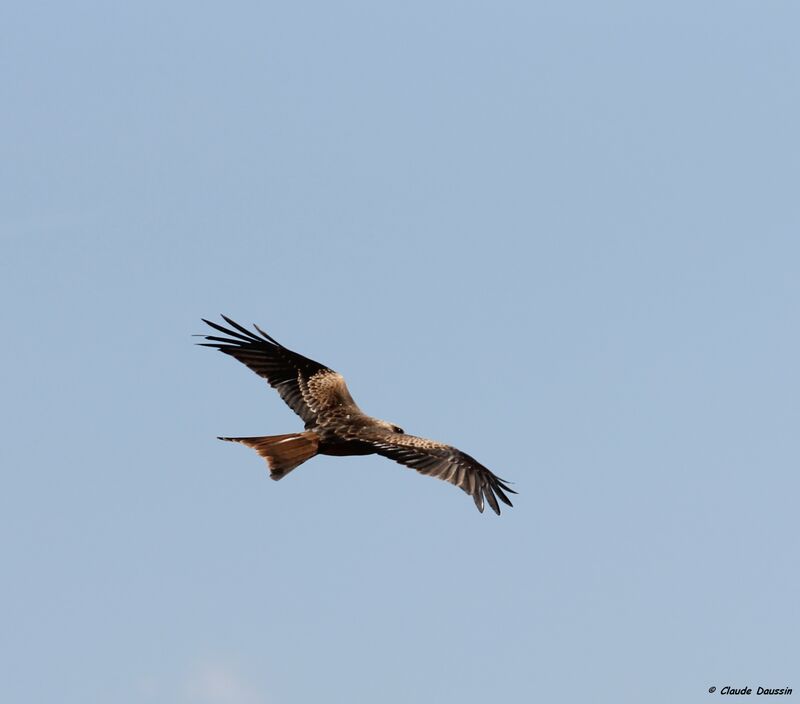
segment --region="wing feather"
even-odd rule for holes
[[[506,493],[516,493],[507,483],[469,455],[449,445],[411,435],[392,432],[383,428],[363,428],[358,438],[369,443],[375,448],[376,453],[394,460],[423,474],[441,479],[457,486],[472,496],[479,511],[483,513],[485,500],[496,514],[500,514],[499,500],[509,506],[513,506]]]
[[[268,382],[294,412],[298,414],[307,425],[314,423],[320,412],[338,406],[351,406],[358,411],[357,406],[350,395],[343,377],[328,367],[284,347],[273,338],[256,326],[257,334],[250,331],[231,319],[223,315],[230,328],[208,320],[202,319],[210,327],[226,336],[208,335],[203,337],[208,341],[199,344],[217,349],[241,362]]]

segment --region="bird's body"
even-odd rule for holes
[[[451,482],[473,496],[477,507],[482,513],[485,499],[496,513],[500,513],[497,498],[511,506],[505,492],[515,493],[506,483],[467,454],[445,444],[406,434],[397,425],[366,415],[355,403],[341,375],[325,366],[284,347],[256,326],[259,336],[224,316],[231,329],[204,319],[207,324],[228,337],[208,335],[203,345],[215,348],[237,359],[266,380],[305,423],[305,431],[283,435],[248,437],[223,437],[219,439],[246,444],[267,460],[272,478],[278,480],[316,454],[340,456],[380,454],[426,474]]]

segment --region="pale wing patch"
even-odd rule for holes
[[[450,446],[440,442],[416,436],[405,434],[389,434],[388,438],[390,439],[392,445],[399,446],[412,447],[424,449],[451,450]]]
[[[340,374],[331,370],[325,369],[314,374],[305,381],[298,373],[298,384],[304,401],[313,412],[317,413],[341,406],[351,406],[355,409],[358,409],[348,390],[344,378]]]

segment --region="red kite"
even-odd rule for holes
[[[220,437],[221,440],[241,443],[256,450],[267,461],[272,479],[279,480],[302,463],[318,454],[341,456],[379,454],[425,474],[450,482],[472,496],[479,511],[484,512],[484,499],[499,516],[498,498],[509,506],[513,506],[505,492],[516,493],[505,482],[470,456],[449,445],[407,434],[397,425],[368,416],[355,404],[341,375],[327,367],[288,349],[256,326],[257,335],[227,317],[221,316],[233,329],[202,319],[207,324],[227,337],[207,335],[201,345],[215,348],[237,359],[267,381],[305,424],[305,432],[259,437]]]

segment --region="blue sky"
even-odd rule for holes
[[[262,704],[385,702],[709,702],[709,686],[800,686],[798,519],[800,139],[798,8],[794,3],[155,3],[43,3],[7,4],[0,12],[0,290],[3,299],[2,420],[0,699],[8,702]],[[281,342],[342,372],[364,411],[463,449],[515,484],[520,494],[502,517],[478,514],[464,493],[380,458],[316,458],[277,484],[257,455],[214,436],[289,433],[302,425],[261,380],[226,356],[192,345],[204,318],[222,313],[265,328]]]

